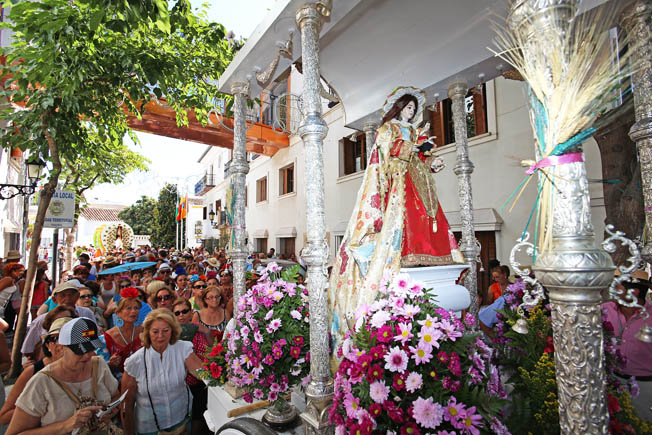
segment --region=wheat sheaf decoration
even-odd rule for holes
[[[494,53],[517,69],[527,83],[530,118],[535,135],[536,149],[536,162],[526,171],[528,175],[507,200],[506,204],[514,198],[516,202],[533,176],[538,179],[537,196],[525,230],[535,216],[535,244],[539,251],[550,250],[552,241],[552,214],[555,198],[555,179],[559,180],[559,165],[583,161],[585,157],[577,147],[595,132],[594,122],[606,111],[607,103],[614,100],[635,66],[627,52],[619,53],[615,46],[612,32],[620,12],[617,6],[602,6],[577,15],[577,2],[515,0],[506,21],[494,23],[496,34]],[[621,46],[625,41],[623,35],[618,35]]]

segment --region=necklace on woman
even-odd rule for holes
[[[135,324],[132,328],[131,340],[132,341],[128,342],[122,333],[121,328],[118,326],[117,326],[120,337],[122,338],[126,346],[128,346],[134,340],[135,328]]]

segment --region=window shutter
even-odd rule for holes
[[[482,92],[474,93],[473,96],[474,118],[475,124],[475,134],[478,135],[482,134],[487,133],[486,109],[485,106],[485,88],[483,85]]]
[[[443,106],[441,101],[437,103],[437,111],[429,110],[431,127],[430,126],[431,135],[437,136],[434,141],[437,147],[440,147],[446,144],[445,139],[445,130],[444,126],[445,124]]]

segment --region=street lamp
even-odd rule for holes
[[[216,213],[212,210],[209,213],[209,220],[212,225],[215,218]]]
[[[40,178],[42,170],[45,166],[45,162],[37,155],[26,163],[27,169],[27,177],[30,183],[25,185],[4,184],[0,184],[0,199],[5,200],[12,198],[18,195],[28,196],[33,194],[35,192],[38,181]]]

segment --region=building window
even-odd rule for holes
[[[483,84],[479,92],[476,87],[465,96],[465,105],[467,129],[467,137],[471,138],[488,132],[487,123],[486,98],[486,84]],[[447,145],[455,142],[453,118],[452,115],[452,102],[449,98],[436,104],[436,110],[428,110],[427,114],[429,118],[431,126],[430,134],[436,137],[434,141],[437,147]]]
[[[267,238],[256,238],[255,241],[255,246],[256,252],[267,253]]]
[[[207,207],[203,207],[203,220],[206,220],[208,218],[207,213]]]
[[[283,259],[289,259],[291,255],[295,253],[295,237],[289,238],[279,238],[280,245],[278,254],[283,256]]]
[[[221,200],[217,200],[215,203],[215,210],[218,214],[222,207],[221,204]]]
[[[257,203],[262,202],[267,200],[267,177],[263,177],[263,178],[257,180],[256,183],[256,201]]]
[[[340,140],[340,146],[342,150],[344,166],[344,171],[343,175],[349,175],[366,169],[367,163],[365,134],[358,134],[353,141],[350,137],[345,137]]]
[[[279,195],[283,195],[294,192],[294,163],[279,170]]]

